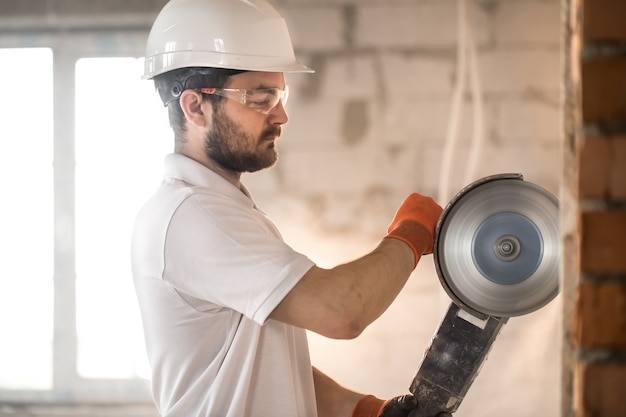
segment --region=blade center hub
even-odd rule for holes
[[[494,245],[494,252],[497,258],[505,262],[509,262],[515,260],[519,256],[521,249],[521,245],[519,240],[515,236],[509,235],[504,235],[497,239]]]

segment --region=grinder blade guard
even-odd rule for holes
[[[548,304],[559,293],[559,270],[560,244],[558,200],[550,193],[537,185],[524,181],[522,174],[499,174],[481,179],[467,186],[454,196],[445,208],[436,227],[433,255],[439,280],[452,302],[433,337],[410,387],[410,391],[418,399],[418,408],[411,413],[410,417],[432,417],[449,415],[456,411],[478,373],[496,337],[509,318],[530,313]]]

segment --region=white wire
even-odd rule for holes
[[[475,180],[476,169],[484,141],[484,110],[482,89],[480,75],[477,60],[476,46],[470,19],[467,24],[467,32],[469,55],[469,66],[470,84],[472,92],[473,108],[473,125],[472,140],[463,183],[467,184]]]
[[[465,13],[465,0],[457,0],[458,11],[457,20],[457,65],[455,85],[452,98],[451,109],[440,169],[439,181],[438,200],[440,204],[444,205],[449,201],[450,176],[453,156],[458,134],[459,115],[462,108],[463,94],[465,86],[466,68],[465,25],[466,20]]]
[[[484,140],[484,124],[483,120],[484,112],[483,98],[478,66],[476,49],[471,24],[467,17],[466,4],[465,0],[457,0],[458,9],[457,24],[457,65],[455,85],[452,98],[451,109],[440,169],[438,197],[439,204],[446,204],[450,198],[450,177],[452,173],[452,163],[458,137],[459,121],[463,105],[463,96],[465,88],[467,65],[467,54],[469,50],[469,73],[473,104],[473,123],[472,140],[465,172],[463,179],[466,184],[473,180]]]

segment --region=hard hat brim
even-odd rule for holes
[[[284,57],[250,56],[246,56],[210,51],[179,51],[156,54],[147,57],[144,62],[144,74],[143,79],[151,79],[156,76],[172,70],[188,67],[207,67],[207,62],[211,62],[211,68],[233,69],[250,71],[271,72],[300,73],[314,73],[315,71],[308,67],[295,61],[285,62]]]

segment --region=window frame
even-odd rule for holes
[[[147,30],[142,29],[124,30],[112,30],[88,31],[84,30],[17,33],[0,33],[0,48],[48,48],[52,49],[53,69],[53,225],[54,270],[53,275],[53,321],[52,388],[48,390],[0,390],[0,403],[140,403],[152,403],[149,382],[141,378],[121,379],[104,379],[82,378],[77,371],[76,287],[75,184],[75,69],[77,61],[82,58],[107,57],[131,57],[138,58],[144,55]],[[94,100],[97,100],[97,89],[94,89]]]

